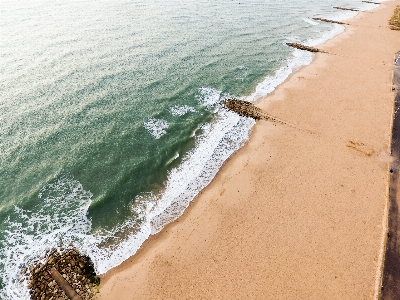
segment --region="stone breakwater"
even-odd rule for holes
[[[32,299],[49,300],[54,300],[69,299],[61,288],[52,277],[49,272],[54,267],[70,285],[83,300],[94,299],[96,286],[100,283],[100,279],[96,275],[91,259],[87,256],[83,255],[75,248],[68,248],[66,249],[60,248],[60,250],[54,249],[49,250],[40,260],[45,262],[34,261],[29,265],[29,269],[25,269],[25,274],[28,278],[28,287]]]
[[[220,103],[222,107],[228,110],[236,113],[244,117],[252,118],[256,120],[264,120],[285,125],[311,134],[315,134],[314,131],[298,127],[298,126],[288,122],[282,120],[269,114],[253,104],[253,103],[247,101],[241,100],[234,98],[227,99],[223,99]]]
[[[321,18],[313,17],[315,18],[311,18],[314,20],[326,22],[331,23],[343,25],[350,25],[347,23],[342,22],[338,21],[332,20]]]
[[[337,6],[334,6],[336,7],[332,7],[339,10],[344,10],[358,12],[359,10],[358,9],[348,8],[341,7]]]
[[[256,120],[265,120],[283,124],[294,127],[292,124],[288,123],[268,114],[261,109],[250,102],[232,98],[234,99],[226,99],[221,101],[221,105],[225,108],[238,114],[242,116],[252,118]]]
[[[317,48],[304,45],[297,43],[286,43],[286,45],[287,45],[294,48],[302,50],[316,53],[317,52],[324,53],[328,53],[324,51]]]
[[[373,4],[379,5],[382,3],[370,1],[364,1],[364,0],[361,2]]]

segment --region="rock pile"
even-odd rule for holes
[[[341,10],[356,11],[360,11],[358,9],[348,8],[340,7],[337,6],[333,7],[333,8]]]
[[[286,43],[288,46],[302,50],[309,51],[309,52],[313,52],[328,53],[317,48],[312,47],[303,45],[298,43]]]
[[[78,250],[74,248],[60,249],[60,251],[53,248],[47,252],[41,260],[46,262],[44,263],[37,261],[29,265],[29,270],[26,271],[29,283],[28,286],[30,293],[31,299],[48,300],[54,300],[69,299],[64,292],[53,279],[48,271],[53,267],[62,275],[81,298],[85,300],[94,299],[95,292],[95,288],[100,282],[100,278],[96,277],[92,261],[88,256],[80,254]]]
[[[245,117],[249,117],[255,119],[255,120],[259,120],[263,118],[263,114],[262,110],[250,102],[236,99],[232,98],[233,99],[226,99],[221,102],[222,105],[229,110],[235,112],[240,115]]]
[[[338,21],[331,20],[322,18],[318,18],[314,17],[316,18],[311,18],[314,20],[327,22],[332,23],[343,25],[348,25],[350,24]]]
[[[382,4],[378,2],[368,1],[363,0],[362,2],[367,3],[379,5]]]
[[[233,98],[229,99],[226,99],[220,102],[225,108],[238,114],[242,116],[252,118],[256,120],[265,120],[283,124],[292,127],[296,128],[295,126],[268,114],[250,102]]]

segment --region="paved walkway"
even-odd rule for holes
[[[391,300],[400,299],[400,216],[399,212],[400,204],[400,50],[396,55],[393,81],[396,94],[394,107],[395,111],[393,123],[391,151],[392,155],[395,159],[392,164],[389,188],[389,208],[388,233],[383,274],[381,297],[382,300]]]

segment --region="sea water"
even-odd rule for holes
[[[180,216],[197,194],[210,183],[226,159],[247,142],[255,121],[224,110],[218,103],[228,96],[252,101],[271,92],[294,71],[311,62],[312,54],[287,47],[285,42],[297,42],[316,46],[345,30],[342,25],[313,21],[312,16],[340,20],[355,16],[354,12],[335,10],[334,5],[366,10],[377,6],[354,0],[279,1],[275,0],[210,0],[180,1],[176,0],[16,1],[3,0],[0,5],[1,50],[0,97],[0,299],[29,299],[26,280],[20,271],[47,249],[71,243],[93,259],[97,273],[103,273],[132,256],[146,239]]]

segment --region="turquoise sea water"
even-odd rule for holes
[[[223,110],[217,103],[226,96],[241,97],[251,101],[269,93],[295,70],[311,62],[312,54],[286,47],[285,42],[299,42],[311,45],[320,44],[342,31],[343,26],[313,21],[312,17],[347,19],[356,13],[336,10],[333,5],[366,10],[377,6],[354,0],[277,1],[271,0],[212,1],[208,0],[186,1],[169,0],[93,1],[13,1],[3,0],[0,5],[1,50],[0,77],[0,299],[29,299],[26,280],[20,275],[21,269],[49,248],[71,243],[92,257],[98,273],[102,273],[119,264],[133,254],[150,235],[158,232],[164,225],[180,216],[191,200],[210,182],[226,159],[247,141],[254,122]]]

